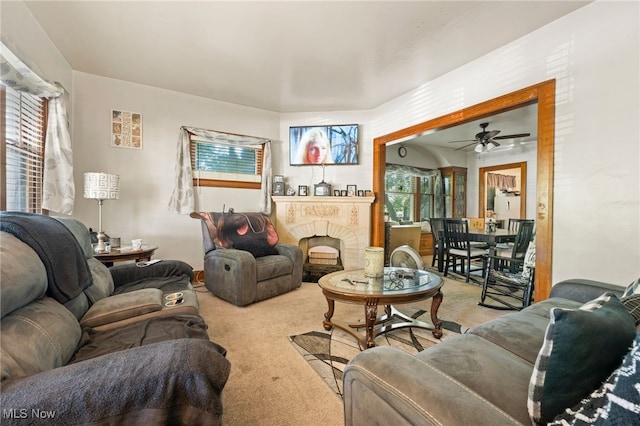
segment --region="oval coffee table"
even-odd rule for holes
[[[443,334],[441,328],[443,323],[437,317],[437,312],[443,298],[441,290],[443,279],[437,275],[427,271],[393,267],[385,267],[384,276],[379,278],[366,278],[363,270],[339,271],[322,276],[318,282],[328,303],[328,310],[324,315],[323,325],[326,330],[336,327],[356,337],[362,349],[375,347],[375,338],[380,335],[396,329],[411,327],[429,330],[437,338],[441,338]],[[365,314],[365,324],[346,324],[332,319],[334,312],[336,300],[341,302],[364,305]],[[394,304],[404,304],[423,300],[433,298],[430,311],[431,324],[408,317],[393,307]],[[380,304],[385,306],[385,313],[378,318],[378,308]],[[388,323],[395,317],[401,319],[400,323]],[[366,332],[364,337],[357,330],[364,327]]]

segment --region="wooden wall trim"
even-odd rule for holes
[[[472,106],[378,137],[373,139],[373,190],[376,196],[372,210],[372,218],[373,222],[371,240],[373,245],[384,247],[384,177],[386,158],[386,144],[401,139],[413,136],[430,130],[443,129],[467,122],[487,117],[538,102],[538,134],[536,196],[536,268],[534,299],[538,301],[548,298],[551,289],[552,255],[553,181],[555,121],[555,79],[547,81],[524,88]]]

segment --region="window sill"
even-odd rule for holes
[[[193,179],[193,183],[194,187],[222,187],[229,188],[252,189],[261,189],[261,182],[245,182],[225,180],[201,179]]]

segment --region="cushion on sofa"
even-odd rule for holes
[[[6,232],[0,232],[0,266],[0,284],[0,315],[4,317],[17,309],[43,297],[47,289],[47,276],[45,268],[35,251],[16,237]]]
[[[640,294],[634,294],[629,296],[621,298],[621,301],[628,310],[631,315],[634,319],[636,326],[640,326]]]
[[[527,407],[532,420],[535,424],[546,424],[566,408],[573,406],[599,386],[619,365],[635,336],[635,327],[632,316],[613,293],[606,293],[574,310],[558,308],[552,308],[550,319],[545,335],[545,339],[538,355],[529,385]]]
[[[638,278],[638,279],[634,281],[626,287],[621,297],[624,298],[635,294],[638,295],[640,294],[640,278]]]
[[[212,213],[202,212],[197,214],[206,225],[211,239],[217,248],[233,248],[248,251],[256,258],[271,255],[278,254],[277,250],[273,247],[278,243],[278,235],[269,217],[262,213],[253,212],[247,213]]]
[[[28,376],[65,365],[73,355],[81,336],[81,329],[76,319],[71,312],[52,298],[44,297],[25,306],[2,318],[0,327],[1,381]]]
[[[161,311],[163,304],[163,292],[158,289],[149,288],[112,296],[101,300],[94,304],[80,320],[81,327],[97,327],[105,324],[112,323],[143,315],[150,312]]]
[[[78,349],[70,363],[75,363],[111,353],[123,351],[132,348],[170,340],[187,338],[208,340],[207,325],[199,315],[187,314],[183,315],[175,315],[152,317],[133,323],[128,323],[113,329],[99,330],[87,327],[83,329]],[[220,352],[225,355],[226,351]]]
[[[640,400],[638,367],[640,363],[640,333],[638,333],[630,350],[626,355],[621,366],[616,369],[603,384],[586,398],[582,399],[575,407],[568,408],[554,419],[548,426],[571,426],[576,425],[585,426],[604,423],[615,425],[631,425],[637,423],[640,416]]]
[[[114,289],[113,294],[118,294],[145,288],[158,288],[167,293],[179,291],[192,288],[191,283],[194,277],[193,272],[193,268],[185,262],[177,260],[164,260],[146,267],[138,267],[134,264],[125,264],[112,266],[108,269],[113,279]]]

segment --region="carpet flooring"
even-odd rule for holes
[[[290,337],[323,329],[322,321],[328,305],[317,284],[304,283],[299,289],[249,306],[240,308],[215,297],[202,286],[196,287],[201,314],[209,326],[209,338],[227,349],[227,357],[231,363],[231,373],[223,392],[223,425],[343,425],[343,411],[342,400],[313,369],[292,343]],[[447,278],[442,289],[444,296],[439,312],[439,317],[444,320],[471,327],[506,313],[478,306],[481,288],[477,285],[461,283]],[[337,302],[334,317],[349,320],[361,318],[364,313],[362,306]],[[398,306],[402,311],[406,308],[428,311],[431,304],[429,300],[410,305]],[[444,339],[454,332],[445,329]]]
[[[320,330],[293,336],[289,338],[300,353],[313,369],[334,392],[341,397],[343,396],[342,374],[346,365],[352,357],[362,350],[354,337],[341,329],[334,328],[330,331]],[[401,329],[378,336],[375,340],[377,346],[393,346],[410,353],[416,353],[451,337],[466,332],[468,328],[455,322],[443,319],[443,335],[441,339],[434,338],[430,331],[418,329]],[[403,314],[424,322],[430,323],[430,315],[428,311],[409,307],[401,310]],[[364,322],[359,319],[356,324]]]

